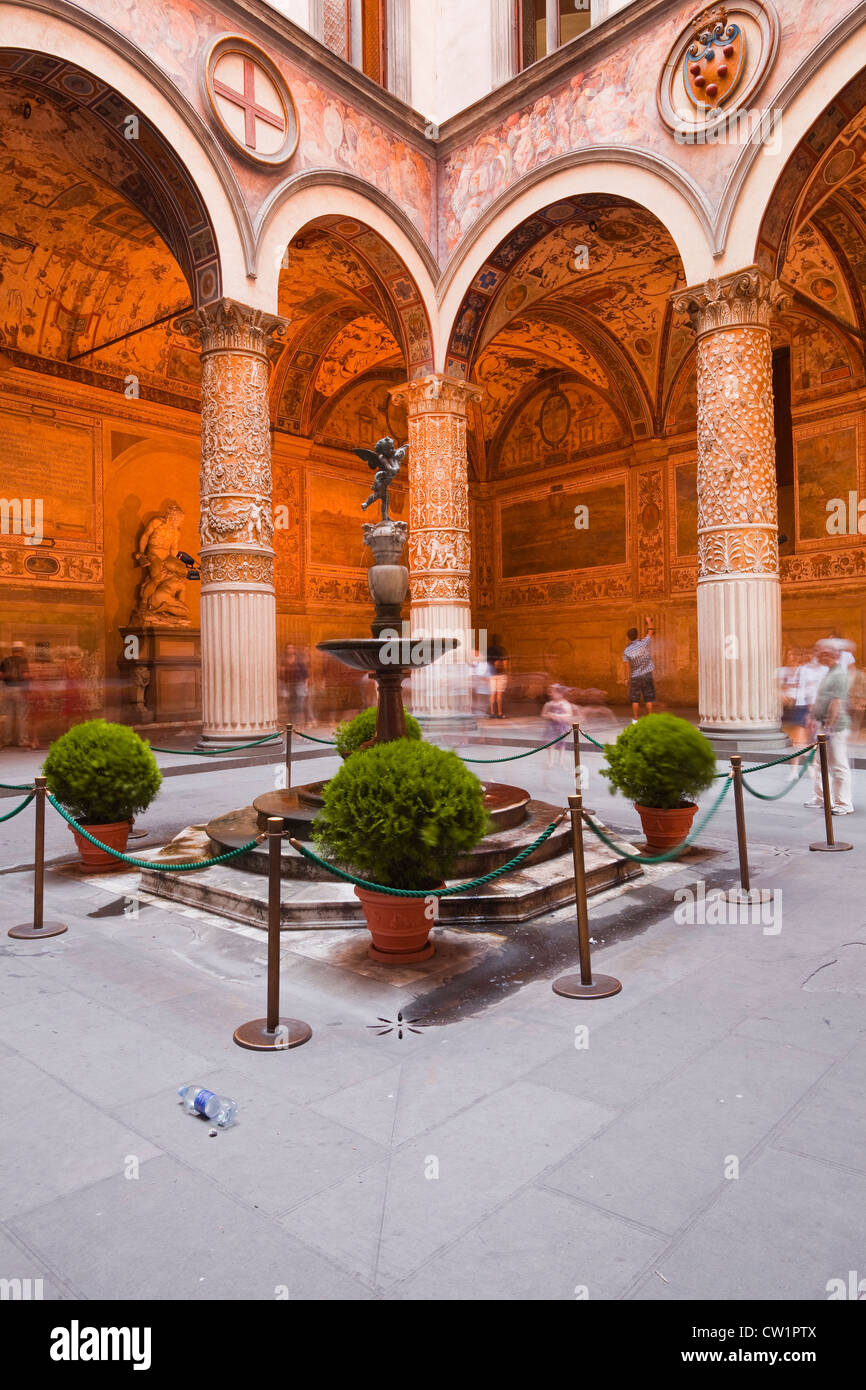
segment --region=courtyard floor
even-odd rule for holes
[[[551,981],[577,960],[573,907],[501,932],[442,932],[435,961],[395,975],[367,960],[365,932],[336,930],[282,934],[282,1012],[310,1022],[313,1040],[294,1051],[260,1056],[234,1046],[233,1029],[265,1011],[265,938],[260,930],[141,896],[133,870],[88,878],[75,864],[69,831],[48,808],[46,916],[68,922],[69,933],[37,943],[10,940],[5,928],[29,918],[32,899],[32,816],[26,813],[1,827],[0,1050],[5,1119],[0,1159],[0,1277],[42,1279],[46,1299],[407,1299],[827,1299],[829,1281],[866,1271],[866,1117],[861,1097],[866,1055],[866,771],[854,772],[855,815],[834,821],[852,854],[809,853],[824,824],[820,812],[804,809],[809,779],[779,803],[746,799],[754,885],[778,891],[764,923],[683,924],[675,919],[677,889],[735,885],[737,862],[731,797],[687,857],[589,901],[595,969],[622,979],[621,995],[579,1003],[553,995]],[[130,849],[152,848],[185,827],[247,802],[274,783],[277,773],[262,765],[172,774],[141,823],[151,834]],[[499,766],[497,775],[563,806],[572,786],[569,766],[546,768],[544,754]],[[210,1124],[184,1114],[175,1091],[184,1081],[202,1084],[239,1102],[237,1122],[210,1138]],[[592,753],[586,799],[616,828],[639,840],[633,808],[607,791]],[[23,780],[24,759],[28,754],[3,756],[2,780]],[[326,755],[304,763],[304,776],[325,776],[336,764]],[[761,773],[761,791],[781,790],[786,772]],[[477,756],[515,752],[486,742]]]

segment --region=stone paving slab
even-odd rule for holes
[[[738,1300],[822,1300],[828,1298],[827,1282],[835,1277],[847,1281],[849,1270],[864,1271],[862,1214],[866,1208],[866,1176],[812,1159],[769,1147],[737,1179],[726,1183],[715,1204],[694,1219],[682,1240],[659,1260],[658,1267],[668,1283],[650,1274],[634,1287],[630,1296],[657,1301],[688,1298]]]
[[[62,1269],[73,1269],[80,1296],[89,1299],[125,1299],[141,1301],[170,1297],[185,1301],[216,1299],[274,1299],[285,1288],[289,1299],[363,1300],[372,1297],[371,1290],[298,1241],[248,1203],[224,1193],[206,1177],[170,1156],[161,1156],[142,1166],[138,1180],[127,1180],[119,1173],[64,1199],[44,1206],[9,1224],[11,1234],[25,1240],[36,1256]]]
[[[389,1158],[359,1179],[352,1179],[292,1210],[281,1222],[288,1230],[361,1275],[388,1284],[401,1279],[531,1179],[614,1118],[614,1111],[566,1096],[552,1097],[542,1089],[518,1080],[396,1149]]]

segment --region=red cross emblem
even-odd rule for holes
[[[249,150],[257,151],[257,124],[262,121],[266,126],[277,129],[282,137],[288,131],[285,112],[275,96],[273,86],[249,57],[243,56],[243,92],[218,79],[215,70],[213,78],[213,90],[215,94],[242,110],[244,115],[244,143]],[[256,101],[256,77],[258,72],[262,77],[264,86],[268,88],[267,95],[260,101]],[[264,105],[263,101],[270,101],[272,105]]]

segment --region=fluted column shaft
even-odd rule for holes
[[[787,296],[781,286],[752,267],[743,272],[687,290],[677,301],[677,307],[687,311],[698,336],[697,363],[698,537],[699,571],[697,596],[700,728],[717,739],[727,736],[733,746],[782,741],[776,672],[780,662],[781,622],[770,321]]]
[[[200,479],[201,505],[201,622],[203,742],[259,737],[278,728],[270,422],[268,392],[269,374],[268,345],[283,323],[278,318],[225,299],[202,307],[179,324],[184,332],[200,335],[202,366],[201,409],[202,455]]]
[[[480,388],[469,383],[435,374],[399,387],[393,394],[407,404],[409,438],[410,518],[409,547],[412,636],[434,638],[458,637],[461,646],[450,656],[445,656],[413,676],[412,711],[423,718],[450,720],[471,717],[471,669],[472,649],[470,568],[471,550],[469,521],[466,435],[468,401],[480,398]]]

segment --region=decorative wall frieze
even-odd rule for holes
[[[774,315],[787,309],[792,301],[793,292],[779,281],[769,277],[755,266],[674,293],[671,297],[675,311],[687,314],[698,337],[716,330],[738,326],[752,326],[768,328]]]

